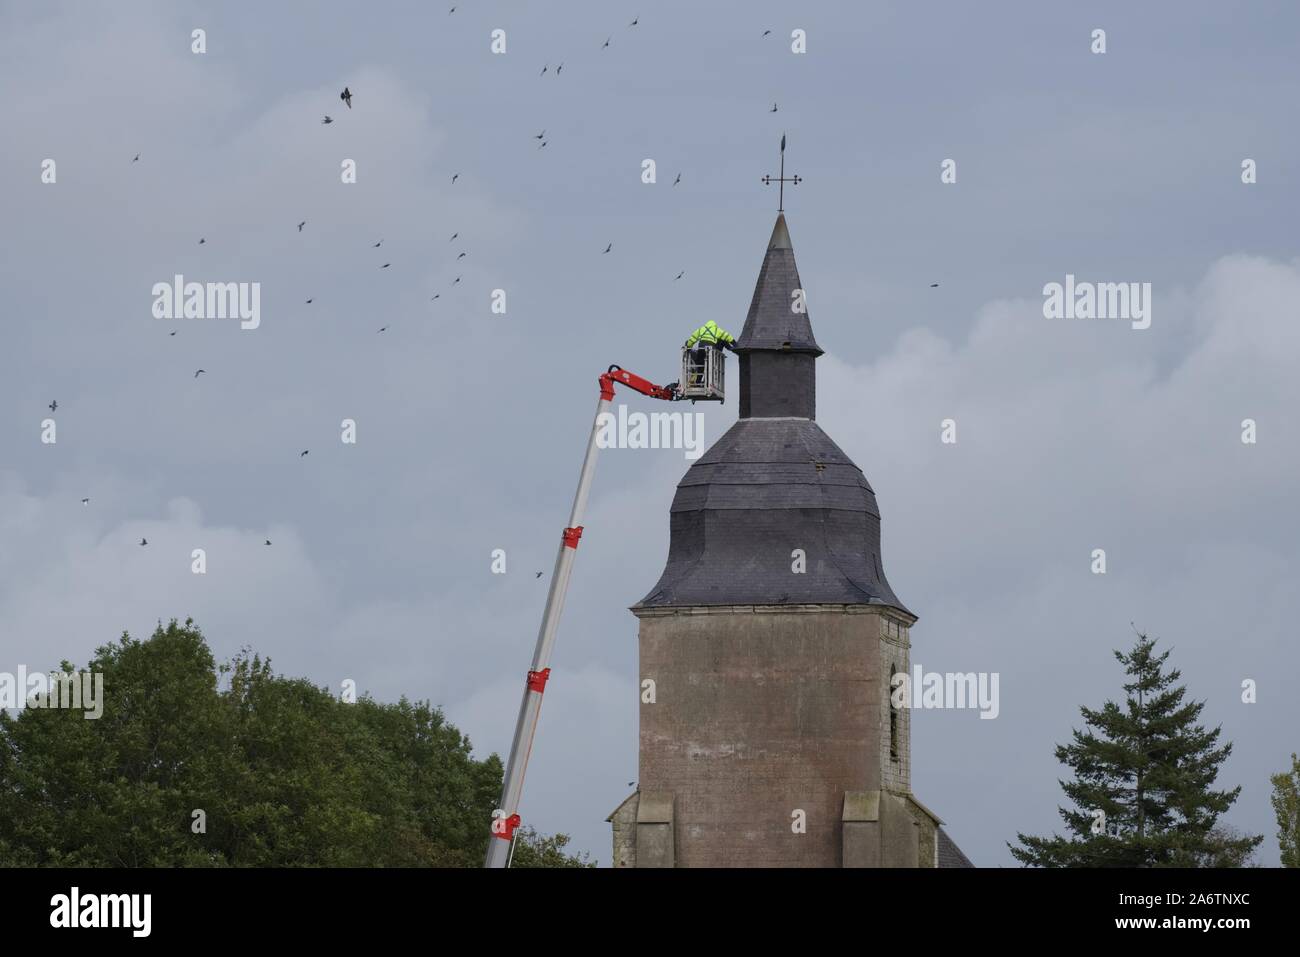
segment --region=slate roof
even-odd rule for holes
[[[910,614],[891,589],[884,574],[880,548],[880,516],[875,496],[863,473],[809,416],[750,417],[743,402],[741,418],[690,468],[678,486],[670,512],[670,551],[660,582],[633,609],[741,604],[875,604],[892,606]],[[747,385],[754,393],[813,385],[810,356],[820,355],[807,315],[790,312],[788,288],[798,288],[798,276],[783,213],[776,220],[738,350],[764,353],[765,365]],[[807,565],[803,574],[792,571],[794,549],[803,549]],[[753,407],[773,406],[756,394]]]
[[[974,868],[975,866],[957,846],[943,829],[939,828],[937,832],[937,854],[938,858],[937,867],[942,868]]]
[[[740,419],[689,470],[679,484],[670,512],[671,541],[667,565],[658,583],[636,608],[735,604],[881,604],[907,611],[885,580],[880,554],[880,520],[875,495],[861,471],[812,419]],[[806,556],[806,572],[792,573],[793,549],[802,549]]]
[[[764,350],[803,352],[821,355],[823,351],[815,341],[807,311],[795,312],[792,308],[792,291],[803,288],[798,273],[784,213],[778,215],[759,275],[745,324],[736,344],[737,352]]]

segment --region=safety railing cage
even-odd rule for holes
[[[679,388],[681,396],[695,401],[699,400],[724,401],[725,352],[719,345],[703,344],[696,347],[682,347],[682,368]]]

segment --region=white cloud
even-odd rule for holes
[[[1012,793],[1060,775],[1050,750],[1079,722],[1077,707],[1120,695],[1120,673],[1109,652],[1131,643],[1130,620],[1175,648],[1170,664],[1183,670],[1192,697],[1209,699],[1204,720],[1223,727],[1237,748],[1219,784],[1245,788],[1230,820],[1271,836],[1266,775],[1281,765],[1283,746],[1263,727],[1300,725],[1295,701],[1272,681],[1273,698],[1250,707],[1239,703],[1240,678],[1300,671],[1300,654],[1284,637],[1300,609],[1293,583],[1300,574],[1300,514],[1292,504],[1300,469],[1294,420],[1300,401],[1299,269],[1258,258],[1234,255],[1214,263],[1193,292],[1170,292],[1150,331],[1134,331],[1119,323],[1045,320],[1038,301],[995,302],[981,310],[969,338],[955,345],[922,329],[910,332],[865,369],[822,359],[821,424],[867,473],[879,496],[883,516],[885,568],[896,591],[922,618],[913,635],[913,657],[928,669],[1001,671],[1002,717],[990,723],[965,714],[923,713],[916,719],[913,786],[951,824],[959,842],[983,864],[1010,863],[999,843],[1019,830],[1055,829],[1058,794]],[[1171,328],[1180,349],[1162,373],[1143,340]],[[1260,444],[1242,445],[1240,423],[1247,416],[1260,421]],[[958,420],[958,445],[939,443],[941,418]],[[1090,574],[1091,550],[1107,549],[1106,577]]]

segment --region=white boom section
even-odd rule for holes
[[[581,524],[593,478],[597,450],[597,438],[600,416],[611,406],[612,386],[608,398],[602,390],[588,443],[568,524],[564,531],[556,559],[532,665],[526,683],[508,763],[505,770],[500,806],[494,811],[485,867],[502,868],[508,866],[515,831],[520,823],[518,812],[526,770],[539,719],[543,693],[549,673],[549,664],[582,529]]]

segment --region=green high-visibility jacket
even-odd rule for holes
[[[686,342],[685,346],[690,347],[699,342],[710,344],[725,343],[732,343],[736,341],[733,336],[717,325],[714,321],[710,320],[693,332]]]

